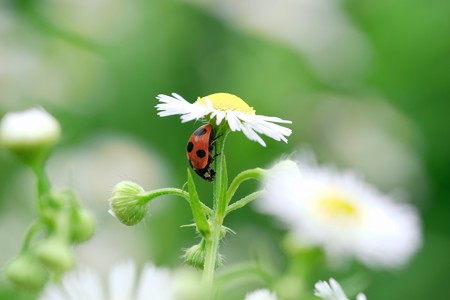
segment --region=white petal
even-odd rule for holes
[[[78,299],[95,300],[104,299],[102,286],[98,275],[93,272],[89,270],[83,270],[77,271],[67,274],[62,281],[62,285],[68,296],[66,299],[76,300]]]
[[[231,130],[234,131],[241,131],[242,129],[242,124],[241,122],[233,112],[227,112],[226,114],[226,118],[230,127]]]
[[[246,123],[244,123],[242,127],[242,130],[243,132],[250,140],[255,141],[256,141],[265,147],[266,145],[265,143],[259,135]]]
[[[222,111],[217,111],[216,121],[216,125],[220,125],[222,121],[226,116],[226,113]]]
[[[144,267],[138,287],[136,300],[147,300],[151,299],[166,300],[174,300],[173,295],[172,284],[169,271],[165,269],[157,268],[153,265],[148,263]]]
[[[266,289],[261,289],[252,292],[246,295],[245,300],[277,300],[277,296],[273,293]]]
[[[360,293],[359,293],[356,298],[356,300],[367,300],[366,296],[364,295],[366,294]]]
[[[136,272],[136,268],[134,263],[132,260],[128,260],[114,265],[109,275],[109,296],[110,300],[117,300],[130,299],[132,298],[135,282]]]
[[[60,287],[54,285],[50,285],[46,287],[42,294],[39,298],[39,300],[66,300],[69,298],[68,297],[63,291]]]

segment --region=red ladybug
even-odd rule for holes
[[[201,126],[196,130],[193,133],[190,137],[187,144],[187,157],[189,161],[190,165],[197,174],[204,179],[208,181],[214,181],[215,172],[210,165],[214,160],[215,156],[212,155],[213,150],[216,139],[212,125],[207,124]]]

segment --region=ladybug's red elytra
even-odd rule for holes
[[[214,180],[215,172],[210,166],[213,161],[215,156],[212,155],[213,150],[216,139],[212,125],[208,124],[201,126],[193,132],[188,141],[187,146],[187,157],[192,168],[199,176],[206,180],[210,182]]]

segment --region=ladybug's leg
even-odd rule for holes
[[[210,142],[210,146],[214,146],[215,142],[224,134],[221,134],[213,138]]]

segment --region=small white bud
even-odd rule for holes
[[[34,108],[20,112],[15,112],[7,113],[3,118],[0,124],[0,140],[2,144],[26,163],[34,162],[38,158],[45,158],[45,156],[53,144],[59,139],[61,130],[58,121],[42,108]]]

